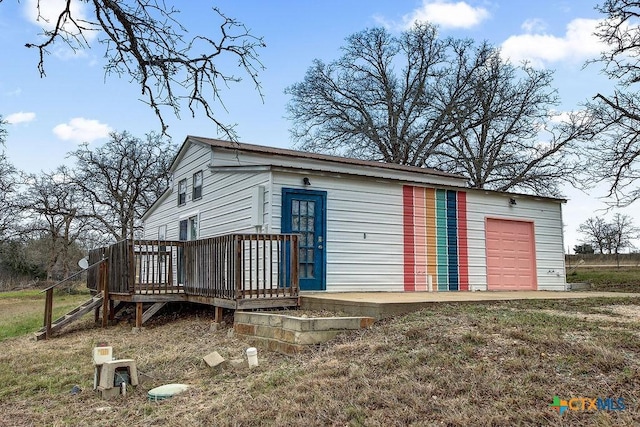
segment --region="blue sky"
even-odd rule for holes
[[[258,94],[248,79],[221,92],[227,111],[217,105],[217,119],[234,125],[241,141],[255,144],[291,148],[285,109],[288,98],[283,92],[286,87],[302,80],[314,57],[328,62],[338,57],[345,38],[351,34],[369,27],[384,25],[391,31],[401,31],[417,20],[428,20],[440,25],[442,35],[487,40],[503,49],[503,54],[517,61],[525,59],[537,66],[556,70],[555,85],[563,102],[562,110],[572,110],[599,91],[609,92],[611,83],[601,76],[597,64],[583,69],[584,60],[595,57],[603,48],[591,34],[598,20],[602,18],[594,9],[596,1],[442,0],[335,0],[311,1],[217,0],[212,2],[199,0],[186,2],[167,1],[181,10],[178,18],[192,34],[203,33],[215,34],[217,26],[211,5],[218,6],[224,13],[244,23],[254,35],[263,37],[267,46],[258,52],[266,69],[259,74],[264,100]],[[10,122],[5,151],[15,166],[28,172],[48,171],[65,162],[65,155],[83,141],[98,145],[104,142],[110,130],[127,131],[138,136],[159,129],[159,123],[151,110],[139,100],[141,91],[128,77],[104,76],[102,47],[95,42],[89,50],[74,54],[61,47],[55,48],[45,62],[47,76],[41,79],[37,70],[37,52],[24,47],[25,43],[38,41],[39,26],[34,20],[34,0],[8,1],[0,3],[0,48],[3,53],[0,71],[0,114]],[[564,194],[571,200],[564,206],[565,248],[578,243],[577,226],[590,216],[605,214],[597,197],[603,195],[602,188],[588,195],[567,187]],[[192,119],[185,106],[179,120],[166,111],[165,118],[175,143],[181,143],[187,134],[217,137],[215,126],[202,117]],[[636,225],[640,225],[640,217],[628,209],[623,212],[634,216]],[[46,7],[62,0],[46,0]]]

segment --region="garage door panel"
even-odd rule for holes
[[[537,283],[535,261],[534,229],[532,222],[488,218],[486,222],[487,281],[489,290],[537,290]]]

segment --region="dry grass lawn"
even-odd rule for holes
[[[0,426],[75,425],[108,426],[211,426],[215,425],[338,426],[450,425],[455,426],[572,425],[640,426],[640,318],[640,298],[551,301],[517,301],[482,304],[438,304],[420,312],[376,323],[371,329],[345,335],[321,347],[292,358],[259,349],[259,368],[211,369],[201,359],[214,349],[227,359],[241,358],[249,344],[240,337],[229,336],[230,326],[212,331],[212,313],[204,311],[177,314],[165,313],[136,335],[127,321],[103,330],[94,327],[89,316],[60,337],[37,343],[28,336],[8,339],[0,343]],[[104,401],[92,390],[93,370],[90,351],[99,341],[113,345],[115,356],[135,358],[139,371],[144,373],[144,382],[126,396]],[[568,411],[561,415],[548,406],[556,395],[563,399],[623,397],[626,408],[621,411]],[[183,394],[161,402],[149,402],[145,394],[153,387],[174,382],[189,384],[191,388]],[[68,392],[77,384],[83,390],[75,396]]]

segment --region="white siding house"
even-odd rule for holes
[[[534,289],[541,290],[562,290],[566,289],[562,229],[562,200],[525,195],[469,189],[463,177],[428,169],[350,159],[190,136],[185,141],[171,167],[173,184],[143,217],[145,239],[189,240],[231,233],[300,233],[300,290],[353,291],[442,291]]]

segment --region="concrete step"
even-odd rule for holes
[[[369,327],[373,324],[374,319],[369,317],[343,317],[305,318],[267,313],[243,312],[236,312],[234,316],[234,329],[237,334],[247,337],[255,344],[265,348],[287,354],[294,354],[312,346],[324,343],[334,338],[341,333]]]

